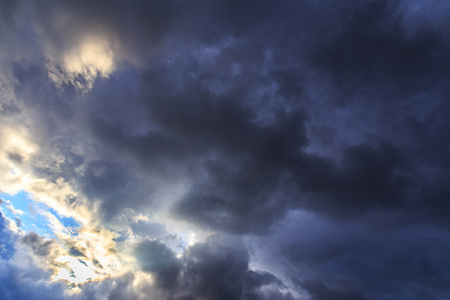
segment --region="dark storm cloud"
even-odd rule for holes
[[[247,249],[239,241],[214,238],[210,238],[207,242],[195,244],[187,250],[184,256],[184,260],[185,264],[180,282],[183,289],[177,294],[182,294],[175,299],[272,299],[269,297],[274,297],[278,299],[294,299],[291,295],[278,292],[278,288],[282,287],[282,283],[272,274],[264,272],[256,272],[249,269],[249,254]],[[275,291],[269,289],[265,290],[260,288],[270,286],[275,287]]]
[[[236,239],[215,236],[210,238],[204,243],[197,243],[188,248],[181,258],[176,258],[174,253],[169,248],[159,241],[144,241],[135,250],[135,254],[142,269],[153,274],[156,278],[157,288],[165,290],[170,295],[168,299],[271,299],[275,297],[279,299],[294,299],[289,293],[278,292],[278,288],[283,287],[282,282],[270,273],[260,271],[256,272],[249,269],[250,255],[242,242]]]
[[[82,299],[96,299],[101,296],[110,299],[145,299],[149,297],[178,300],[197,299],[224,299],[235,300],[271,299],[294,300],[293,296],[289,293],[279,291],[280,288],[284,288],[283,283],[273,275],[267,272],[249,270],[249,264],[250,256],[244,244],[236,238],[230,238],[216,236],[209,238],[206,242],[193,244],[182,256],[177,258],[173,252],[163,242],[147,240],[141,243],[135,248],[134,253],[143,271],[150,273],[156,278],[154,282],[145,282],[138,290],[131,288],[136,277],[130,272],[118,278],[107,279],[97,282],[90,282],[83,286],[82,293]]]
[[[378,116],[376,121],[380,127],[374,134],[390,140],[396,147],[397,155],[410,165],[409,167],[392,166],[390,175],[386,173],[382,176],[370,175],[372,179],[380,178],[391,181],[390,187],[373,185],[376,191],[365,190],[372,195],[358,195],[357,190],[353,195],[368,199],[373,196],[384,201],[394,200],[392,204],[407,200],[403,208],[413,211],[418,218],[427,218],[432,222],[446,222],[444,216],[436,211],[449,212],[445,200],[447,193],[444,182],[449,178],[448,165],[448,143],[445,137],[450,133],[448,127],[450,107],[447,100],[450,94],[447,81],[450,75],[450,64],[446,58],[450,50],[448,35],[444,29],[446,22],[441,19],[426,22],[410,23],[408,16],[403,10],[409,4],[392,1],[371,1],[366,5],[362,5],[353,10],[350,15],[341,25],[342,30],[331,38],[320,42],[313,53],[313,63],[331,74],[333,79],[330,87],[337,95],[333,100],[352,111],[352,107],[363,106],[365,110],[370,110]],[[421,8],[425,16],[436,8],[424,4]],[[351,182],[356,186],[365,186],[358,179]],[[371,165],[366,162],[359,161],[365,168]],[[364,127],[364,121],[355,117]],[[389,194],[377,194],[385,191]],[[442,11],[448,11],[444,6]]]
[[[274,221],[283,216],[286,209],[301,206],[333,214],[349,215],[374,209],[396,207],[403,203],[408,183],[407,166],[400,150],[392,144],[386,142],[373,146],[362,144],[342,149],[342,161],[338,162],[302,151],[308,143],[304,126],[306,119],[301,109],[293,107],[290,111],[280,108],[272,112],[271,121],[257,122],[257,112],[246,103],[249,89],[241,89],[217,96],[200,87],[182,91],[179,95],[163,97],[161,90],[153,94],[150,87],[146,98],[130,94],[128,110],[136,110],[136,115],[151,124],[144,133],[132,134],[135,120],[106,119],[104,115],[93,115],[91,121],[95,133],[113,149],[130,156],[152,173],[158,170],[158,176],[176,177],[188,172],[195,176],[191,189],[173,211],[177,214],[195,222],[217,228],[240,232],[263,232]],[[93,97],[91,101],[109,101],[110,115],[115,116],[122,110],[115,97],[106,97],[104,93],[98,98]],[[151,84],[155,77],[146,78]],[[299,193],[300,188],[308,194]]]
[[[323,300],[327,299],[342,300],[369,300],[365,297],[357,291],[347,290],[341,287],[333,289],[334,288],[328,288],[324,283],[320,282],[308,282],[302,284],[302,287],[306,289],[311,296],[311,300]]]
[[[264,51],[277,51],[270,43],[276,36],[267,35],[254,42],[252,36],[244,36],[256,28],[269,30],[266,26],[259,27],[265,16],[274,16],[269,8],[258,8],[255,12],[252,5],[226,4],[206,5],[209,10],[224,12],[223,21],[219,20],[217,30],[233,33],[238,42],[227,46],[218,40],[219,53],[212,63],[217,72],[211,72],[211,66],[203,62],[196,52],[195,43],[189,43],[180,65],[159,66],[157,71],[146,70],[138,74],[138,78],[125,78],[129,73],[113,75],[100,81],[88,97],[88,103],[77,107],[66,101],[71,97],[69,88],[63,102],[44,75],[44,70],[38,66],[22,64],[15,65],[14,74],[21,84],[19,95],[29,94],[31,89],[40,91],[36,96],[45,100],[43,116],[52,123],[60,124],[73,118],[74,108],[88,113],[89,129],[106,144],[123,155],[130,157],[158,177],[168,176],[165,180],[184,177],[187,172],[207,176],[208,180],[194,180],[192,188],[175,211],[190,220],[216,228],[240,232],[263,232],[274,221],[282,217],[286,209],[306,202],[296,191],[306,185],[297,182],[308,181],[309,173],[329,162],[320,158],[307,156],[301,151],[307,144],[304,109],[303,88],[299,81],[304,75],[283,64],[268,72],[261,71],[256,67],[264,62]],[[115,215],[125,206],[137,209],[152,198],[152,182],[146,182],[147,188],[139,188],[140,180],[132,173],[133,169],[120,162],[103,160],[87,164],[85,172],[81,176],[70,171],[77,167],[68,165],[62,172],[50,176],[76,177],[87,197],[101,199],[106,220]],[[358,185],[357,179],[360,174],[354,173],[343,183],[337,182],[340,174],[323,174],[312,186],[328,176],[327,190],[336,186],[342,196],[336,199],[325,201],[340,209],[351,208],[344,201],[353,204],[355,198],[370,196],[376,200],[358,200],[363,208],[371,207],[370,202],[383,201],[387,204],[394,195],[395,183],[378,182],[386,179],[367,179],[367,189],[355,194],[347,188]],[[75,20],[83,19],[89,23],[99,21],[89,17],[102,8],[102,4],[83,4],[75,7],[70,16]],[[148,9],[163,19],[176,14],[175,5],[149,4]],[[115,13],[123,14],[123,10],[115,10],[113,5],[103,16],[106,27],[122,18],[113,18]],[[150,24],[138,15],[133,21],[137,28],[148,28]],[[274,84],[278,86],[273,96],[279,98],[279,103],[270,99],[269,86]],[[232,27],[241,21],[249,31],[240,32]],[[215,84],[220,81],[228,87],[217,95]],[[172,77],[179,72],[187,74],[194,72],[195,78]],[[229,68],[235,62],[242,70],[233,75]],[[54,13],[68,10],[65,3],[60,7],[50,8]],[[389,195],[372,195],[371,191],[379,189]],[[250,49],[259,49],[254,43],[261,46],[260,54],[254,55]],[[46,125],[50,134],[58,126]],[[378,174],[367,174],[366,176],[385,176],[381,170]],[[139,7],[129,6],[125,9],[139,10]],[[81,11],[88,11],[83,17],[77,15]],[[96,175],[99,168],[104,170],[101,176]],[[265,105],[275,105],[265,111]],[[309,205],[320,210],[320,205]],[[288,9],[280,5],[279,10]],[[52,26],[43,20],[45,26]],[[37,85],[47,87],[37,89]]]
[[[379,100],[395,101],[392,97],[401,97],[410,96],[436,85],[443,83],[450,70],[450,63],[446,60],[441,60],[449,50],[449,45],[442,32],[419,27],[415,32],[408,34],[394,1],[371,1],[366,5],[362,5],[353,11],[349,18],[341,24],[343,30],[314,50],[314,62],[319,66],[330,71],[339,87],[347,93],[343,96],[348,99],[354,94],[371,92],[383,86]]]
[[[408,177],[404,175],[406,170],[399,150],[390,144],[385,143],[373,148],[367,145],[361,145],[349,147],[343,150],[343,157],[339,167],[329,162],[317,162],[311,166],[311,169],[303,179],[303,186],[305,191],[310,191],[315,195],[308,205],[321,207],[325,210],[330,208],[331,212],[354,213],[362,213],[373,208],[396,208],[404,202],[408,185]]]
[[[165,245],[157,241],[145,241],[138,245],[134,252],[140,267],[143,271],[150,272],[155,275],[159,285],[169,288],[174,286],[181,267],[180,262],[176,258],[174,253]]]
[[[79,181],[85,194],[89,197],[105,200],[102,202],[101,215],[107,220],[118,214],[125,204],[130,208],[139,209],[142,203],[148,200],[150,191],[146,190],[143,191],[139,186],[139,180],[131,172],[129,168],[121,163],[117,163],[104,160],[88,163],[86,170]],[[133,199],[133,203],[129,203],[127,199]]]
[[[187,29],[179,24],[188,23],[199,28],[199,35],[223,37],[230,34],[232,42],[221,39],[183,41],[183,51],[158,55],[136,70],[131,65],[120,69],[109,78],[99,79],[84,103],[71,103],[74,91],[68,86],[61,97],[46,78],[44,66],[21,63],[14,65],[14,75],[20,83],[17,93],[30,101],[31,90],[41,100],[43,121],[49,135],[69,119],[102,143],[97,152],[104,155],[103,159],[89,162],[65,149],[68,158],[59,173],[44,172],[53,177],[76,178],[86,196],[100,200],[105,219],[109,220],[127,207],[139,209],[158,201],[157,188],[188,176],[193,178],[191,188],[174,210],[177,215],[211,228],[237,232],[264,232],[289,209],[302,207],[333,215],[349,216],[377,209],[396,208],[404,204],[414,171],[406,166],[406,162],[416,162],[419,158],[410,146],[419,130],[411,128],[420,116],[410,109],[402,115],[402,106],[411,107],[406,97],[419,93],[418,89],[430,90],[441,85],[440,81],[448,72],[448,66],[440,59],[449,46],[441,32],[417,28],[409,36],[402,21],[400,9],[396,2],[375,2],[369,1],[353,6],[346,2],[332,10],[333,6],[320,9],[312,5],[286,3],[275,7],[249,4],[242,5],[231,2],[199,5],[198,23],[189,21],[193,16],[187,13],[180,16],[181,4],[153,2],[149,4],[125,5],[115,3],[106,9],[103,3],[74,5],[68,2],[50,9],[53,14],[72,9],[69,20],[111,28],[119,27],[130,11],[150,11],[162,20],[143,42],[159,43],[159,36],[173,37]],[[349,111],[349,121],[362,124],[360,134],[371,131],[357,115],[361,109],[372,109],[375,121],[386,124],[382,130],[396,129],[392,132],[374,131],[378,141],[368,143],[364,137],[356,143],[346,144],[346,132],[337,134],[334,128],[308,111],[316,109],[311,88],[318,86],[308,78],[308,73],[330,72],[333,80],[323,82],[321,89],[339,92],[325,104]],[[343,159],[323,157],[303,151],[309,144],[310,124],[321,127],[344,142],[336,152]],[[139,13],[127,26],[138,28],[134,35],[148,36],[142,32],[154,24]],[[435,137],[430,138],[426,127],[420,138],[427,146],[446,135],[445,124],[436,124]],[[291,27],[296,29],[300,40],[284,45],[278,43]],[[318,23],[323,17],[337,23],[334,29],[330,24],[314,29],[305,25]],[[217,48],[214,59],[205,59],[206,53],[199,52],[204,45]],[[221,15],[213,27],[200,26],[210,18],[206,12]],[[359,95],[354,107],[338,99],[352,99],[347,89]],[[152,176],[144,180],[135,173],[136,166]],[[266,20],[273,20],[279,27],[279,32],[272,31]],[[288,11],[297,11],[299,15],[287,14],[281,22],[278,15]],[[435,122],[432,118],[435,109],[430,105],[429,119],[421,122]],[[81,165],[86,169],[82,174],[74,173]],[[123,33],[121,28],[115,34],[132,39]],[[311,20],[310,13],[317,13],[318,20]],[[103,9],[102,19],[93,18]],[[442,149],[435,149],[433,156],[440,155]],[[45,26],[54,26],[52,22],[42,21]],[[50,37],[58,37],[63,33],[54,32]],[[443,94],[435,102],[442,105]],[[134,50],[133,43],[122,43]],[[164,63],[165,59],[173,60],[173,64]],[[74,119],[76,110],[81,119]],[[136,164],[130,167],[128,158]],[[391,110],[390,102],[397,103]]]
[[[11,27],[23,8],[40,39],[31,39],[34,30],[18,29],[22,42],[14,44],[23,57],[10,62],[16,102],[2,106],[2,111],[15,111],[15,116],[34,122],[29,130],[42,147],[34,160],[33,173],[54,181],[61,177],[76,186],[90,202],[98,201],[100,221],[111,222],[131,208],[144,214],[167,204],[173,216],[203,228],[245,235],[257,239],[272,239],[264,234],[291,223],[284,218],[294,210],[306,210],[336,229],[323,228],[321,222],[298,224],[264,247],[274,255],[262,262],[268,264],[281,253],[280,267],[300,291],[305,291],[313,299],[446,299],[450,293],[447,286],[448,250],[450,151],[449,61],[448,8],[443,4],[427,4],[414,1],[244,1],[161,1],[133,2],[52,1],[19,7],[9,3],[0,10]],[[155,275],[157,288],[146,286],[141,289],[161,293],[160,299],[289,299],[295,297],[278,291],[285,287],[273,274],[248,269],[251,256],[246,247],[233,240],[210,241],[189,246],[181,259],[163,242],[146,240],[134,250],[142,270]],[[91,91],[80,97],[74,82],[85,82],[81,75],[59,88],[49,79],[47,55],[61,61],[64,53],[81,42],[85,34],[109,39],[115,52],[116,68],[109,76],[97,76]],[[101,283],[89,283],[84,290],[87,300],[101,297],[139,299],[141,293],[132,289],[133,273]],[[130,227],[138,237],[162,239],[168,233],[163,225],[138,220]],[[48,252],[43,239],[28,233],[21,240],[41,256]],[[27,161],[18,153],[8,151],[8,160],[24,165]],[[171,198],[165,197],[182,185],[184,190]],[[81,249],[71,249],[73,256],[83,256]],[[78,198],[69,198],[67,204],[76,206]],[[2,28],[2,44],[10,39]]]
[[[279,227],[277,233],[270,238],[272,246],[267,244],[261,252],[268,251],[269,258],[278,255],[284,259],[274,258],[273,264],[287,264],[281,270],[287,270],[294,282],[310,293],[313,299],[419,299],[423,297],[433,299],[445,299],[449,292],[446,282],[448,277],[446,270],[450,262],[445,253],[449,250],[450,244],[442,239],[449,234],[445,229],[437,230],[431,227],[413,226],[384,227],[380,224],[370,225],[365,222],[338,223],[308,215],[301,215],[296,221],[292,220]]]
[[[175,47],[194,41],[214,46],[231,36],[242,38],[248,37],[249,33],[257,32],[261,26],[268,26],[270,21],[286,12],[286,8],[281,5],[281,9],[271,1],[258,2],[220,1],[212,3],[201,0],[188,3],[177,1],[158,1],[149,2],[133,1],[126,4],[119,1],[95,1],[81,1],[76,4],[66,1],[57,4],[50,2],[34,5],[35,18],[46,42],[56,50],[66,47],[75,46],[84,33],[95,34],[102,34],[114,38],[121,46],[120,53],[131,62],[141,64],[147,60],[152,53],[164,51],[164,43],[173,43]]]
[[[208,83],[214,82],[214,77],[222,78],[221,70],[210,74],[200,60],[188,56],[188,60],[181,61],[175,68],[187,74],[193,71],[197,74],[194,82],[188,77],[177,81],[172,76],[176,71],[173,67],[160,68],[157,74],[149,72],[143,74],[140,88],[146,96],[138,95],[126,90],[120,92],[127,94],[129,102],[127,110],[151,125],[147,133],[136,135],[130,134],[136,125],[134,120],[126,117],[122,120],[103,115],[93,119],[94,132],[115,148],[148,165],[150,169],[166,173],[169,165],[178,164],[180,169],[195,162],[197,170],[206,161],[202,171],[207,173],[208,180],[195,184],[176,211],[191,220],[213,227],[236,231],[259,231],[259,223],[267,222],[266,226],[283,215],[283,206],[302,206],[339,213],[347,210],[359,212],[373,208],[398,206],[404,200],[407,177],[399,174],[409,171],[401,166],[402,156],[401,150],[390,144],[396,141],[370,146],[363,144],[341,149],[344,157],[341,169],[335,162],[300,152],[308,143],[303,127],[305,122],[302,109],[295,108],[289,112],[271,110],[273,122],[269,125],[258,124],[255,120],[260,112],[259,105],[264,105],[264,98],[248,100],[249,96],[265,82],[279,84],[277,96],[283,99],[302,96],[304,88],[297,82],[305,75],[297,73],[290,68],[285,71],[277,70],[269,74],[249,68],[234,76],[225,73],[224,84],[231,83],[231,90],[223,92],[220,96],[212,94]],[[376,52],[380,58],[360,50],[361,59],[357,54],[349,56],[360,71],[335,67],[326,60],[331,59],[329,55],[321,54],[328,45],[324,43],[318,46],[317,63],[327,65],[340,79],[344,74],[362,82],[356,86],[368,86],[357,73],[369,69],[366,64],[375,64],[382,72],[393,73],[387,68],[393,66],[389,61],[378,64],[379,60],[399,56],[397,48],[406,48],[413,52],[413,58],[403,58],[417,61],[420,56],[425,60],[426,72],[434,74],[433,64],[419,37],[414,36],[409,40],[399,26],[377,29],[382,21],[396,16],[388,3],[375,4],[359,5],[355,11],[345,11],[351,21],[340,24],[344,30],[325,42],[332,43],[353,33],[360,34],[354,22],[366,22],[367,38],[384,45],[384,39],[389,40],[390,35],[394,36],[393,55]],[[221,51],[214,64],[220,65],[242,60],[242,52],[236,51],[234,45]],[[319,194],[310,201],[295,192],[299,188]],[[283,203],[284,185],[294,185],[294,194],[288,193],[290,200]],[[103,98],[107,101],[122,101],[103,92],[98,97],[95,88],[91,97]],[[350,51],[355,44],[365,46],[357,35],[350,38],[359,42],[352,43],[342,42],[342,47],[348,45]],[[116,116],[123,107],[116,103],[110,108],[109,115]],[[399,61],[398,72],[411,73],[406,67],[410,64]],[[277,195],[277,210],[271,205],[267,194]],[[416,86],[412,81],[419,76],[420,70],[404,80]],[[245,66],[252,66],[252,61],[259,62],[258,57],[249,57],[245,62]],[[394,84],[389,90],[395,97],[401,88]],[[442,40],[436,44],[431,43],[429,47],[445,47]],[[382,74],[378,77],[380,82],[392,80]],[[338,55],[337,62],[347,65],[343,58]],[[264,36],[269,42],[274,37]],[[201,87],[196,86],[198,82],[204,82]],[[365,12],[370,18],[361,17]],[[344,49],[336,54],[347,53]],[[183,89],[185,85],[194,87]],[[209,154],[213,159],[205,159]],[[299,101],[294,107],[303,104]],[[245,221],[242,214],[248,217]]]
[[[191,87],[172,96],[170,90],[179,88],[175,86],[156,86],[157,90],[153,90],[162,74],[155,78],[152,73],[143,78],[142,91],[147,97],[128,93],[129,104],[124,113],[136,115],[134,119],[124,118],[121,98],[102,90],[94,89],[91,94],[93,105],[104,107],[105,101],[109,102],[109,114],[92,114],[90,121],[95,134],[114,150],[133,158],[148,172],[162,178],[179,178],[188,172],[201,177],[204,172],[210,179],[202,184],[196,183],[191,195],[185,198],[187,202],[197,201],[201,207],[201,198],[206,197],[221,184],[220,190],[229,194],[210,195],[219,198],[224,198],[227,208],[218,206],[218,212],[224,211],[238,222],[240,218],[233,217],[247,207],[246,201],[268,202],[267,195],[259,191],[261,186],[266,186],[269,193],[277,188],[284,172],[282,167],[296,160],[306,140],[303,125],[304,116],[296,109],[288,113],[282,108],[274,114],[272,124],[256,123],[257,114],[244,101],[250,91],[246,89],[233,91],[222,96],[216,96],[204,88],[197,86]],[[248,224],[230,224],[227,220],[222,226],[230,227],[230,230],[247,230]],[[136,133],[136,117],[148,125]],[[186,210],[194,207],[197,203],[187,204]],[[261,207],[261,214],[267,214],[267,208]],[[202,194],[197,195],[198,191],[203,190]],[[245,199],[258,197],[261,199]],[[172,70],[162,70],[168,73]]]

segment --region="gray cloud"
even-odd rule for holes
[[[182,290],[184,295],[180,299],[268,299],[273,296],[280,299],[292,299],[292,295],[279,293],[276,288],[282,287],[282,283],[272,274],[264,272],[256,272],[249,269],[249,254],[244,245],[240,244],[239,241],[211,238],[206,243],[194,245],[187,250],[184,257],[185,264],[181,281]],[[270,290],[264,291],[261,287],[268,285],[275,286],[275,290]]]
[[[77,257],[85,257],[86,255],[83,249],[80,249],[74,246],[72,246],[69,250],[69,252],[68,250],[69,255]]]
[[[46,240],[41,236],[34,232],[31,232],[21,237],[20,242],[30,247],[35,254],[41,257],[47,258],[51,253],[56,243],[52,240]]]
[[[31,233],[21,237],[11,231],[5,225],[6,219],[0,212],[0,240],[1,244],[0,251],[0,267],[2,271],[0,274],[0,293],[5,300],[20,299],[65,299],[65,285],[61,283],[56,283],[48,284],[50,274],[38,267],[28,255],[15,248],[17,242],[30,246],[35,254],[39,256],[48,256],[52,245],[51,241],[46,241],[35,233]]]
[[[98,223],[120,232],[123,240],[132,232],[138,241],[134,252],[141,270],[155,276],[155,286],[147,282],[135,289],[137,275],[132,273],[85,285],[82,298],[142,299],[146,293],[154,293],[161,299],[288,299],[303,295],[312,299],[447,299],[450,292],[445,285],[448,247],[449,149],[449,62],[448,5],[439,2],[401,1],[283,1],[195,1],[188,3],[177,1],[109,1],[49,1],[44,3],[8,2],[0,9],[0,43],[5,46],[0,57],[0,92],[1,138],[6,141],[10,129],[23,133],[37,148],[31,155],[26,148],[0,149],[6,179],[12,165],[34,178],[67,183],[76,191],[57,199],[70,211],[86,206]],[[188,246],[180,258],[161,240],[172,234],[169,220],[201,231],[234,234],[236,239],[211,239]],[[39,256],[47,256],[53,243],[29,232],[19,240]],[[253,254],[241,241],[241,236],[264,245]],[[248,266],[254,257],[273,272],[254,270]],[[21,280],[18,276],[11,276],[8,297]],[[69,244],[69,254],[82,257],[84,250]],[[2,216],[2,242],[10,237]],[[311,222],[301,223],[300,212],[314,216]],[[1,256],[11,258],[11,248],[6,243]],[[289,288],[299,295],[281,292]],[[278,266],[270,262],[277,256]],[[24,290],[17,297],[28,295]]]
[[[366,222],[344,223],[337,223],[310,215],[301,215],[295,220],[282,224],[268,242],[261,239],[256,242],[257,255],[267,258],[262,260],[275,265],[280,264],[285,265],[275,267],[288,272],[293,282],[307,291],[313,299],[335,298],[340,299],[376,299],[390,297],[402,299],[426,297],[433,299],[444,299],[448,291],[445,272],[449,262],[445,255],[449,245],[440,239],[448,234],[446,230],[437,230],[431,227],[412,227],[396,226],[376,223],[370,225]],[[270,263],[266,256],[274,258]]]
[[[181,267],[172,250],[171,250],[165,245],[157,241],[144,241],[138,245],[134,252],[141,269],[147,272],[150,272],[156,276],[158,283],[164,287],[172,287],[176,284],[177,277]]]
[[[253,271],[249,269],[249,254],[242,242],[236,239],[216,236],[210,238],[204,243],[197,243],[188,248],[181,258],[176,258],[173,252],[165,245],[157,241],[146,241],[138,245],[135,250],[135,254],[142,269],[156,276],[157,288],[165,290],[170,294],[169,299],[269,299],[274,296],[280,299],[294,299],[289,293],[279,293],[278,288],[283,287],[282,282],[270,273],[259,271]]]
[[[2,261],[2,270],[0,287],[0,291],[3,299],[7,300],[20,299],[65,299],[65,294],[64,289],[67,287],[60,283],[54,283],[50,285],[46,284],[45,280],[48,280],[48,276],[39,269],[30,265],[26,269],[22,269],[12,264],[9,264]]]

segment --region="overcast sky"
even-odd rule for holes
[[[0,299],[210,300],[302,299],[307,300],[431,300],[450,299],[450,4],[449,0],[336,1],[332,0],[274,1],[202,0],[130,1],[0,1]]]

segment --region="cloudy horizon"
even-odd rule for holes
[[[0,299],[131,299],[186,300],[190,299],[383,300],[396,299],[431,300],[450,299],[450,234],[450,101],[450,3],[438,0],[290,1],[179,1],[4,1],[0,4],[0,260]]]

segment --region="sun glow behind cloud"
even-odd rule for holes
[[[32,157],[40,148],[29,138],[25,128],[12,128],[9,124],[0,129],[0,138],[2,142],[0,146],[0,170],[3,174],[0,178],[0,191],[13,193],[18,191],[22,183],[27,180],[28,176],[23,174],[26,170],[26,166]]]
[[[152,281],[151,276],[140,271],[135,258],[130,251],[138,244],[148,238],[139,236],[129,236],[123,241],[119,233],[100,227],[91,227],[87,224],[81,224],[70,218],[64,217],[45,204],[34,200],[34,195],[21,191],[14,195],[6,194],[0,194],[3,200],[0,209],[4,214],[10,225],[15,228],[14,232],[23,237],[36,232],[42,237],[45,243],[52,242],[52,254],[41,261],[42,266],[53,274],[51,278],[54,282],[60,281],[68,283],[71,291],[76,292],[82,290],[82,285],[88,282],[101,281],[110,278],[118,278],[131,271],[135,274],[134,285]],[[166,246],[173,250],[178,260],[182,259],[184,250],[196,243],[196,234],[190,229],[180,229],[179,236],[185,236],[186,240],[182,238],[175,239],[170,235],[166,236],[167,241]],[[23,219],[22,228],[16,225],[14,221],[15,216]],[[41,251],[42,245],[31,245],[32,251]],[[137,215],[137,219],[146,222],[150,222],[150,218]],[[36,259],[40,260],[39,253]]]
[[[90,281],[100,280],[107,278],[118,276],[127,270],[127,256],[119,253],[115,247],[115,243],[112,239],[113,235],[109,232],[83,229],[73,231],[72,235],[60,236],[58,240],[62,240],[65,247],[65,254],[58,257],[55,261],[62,264],[57,264],[58,269],[56,270],[55,275],[52,279],[55,281],[64,280],[77,285]]]
[[[52,241],[56,250],[49,259],[39,264],[51,272],[53,281],[64,281],[76,286],[93,281],[101,281],[107,278],[117,278],[130,271],[136,272],[139,268],[133,256],[128,251],[148,237],[134,234],[129,226],[122,229],[108,229],[96,219],[96,209],[95,202],[90,206],[86,205],[85,195],[79,194],[78,190],[63,178],[50,179],[37,176],[30,167],[34,165],[41,168],[48,168],[46,160],[39,159],[40,144],[30,138],[29,130],[24,127],[22,131],[4,128],[0,132],[5,136],[6,146],[0,149],[2,168],[8,172],[2,178],[3,182],[0,188],[4,193],[0,195],[4,200],[0,208],[7,219],[11,230],[22,237],[35,232],[46,241]],[[167,220],[167,212],[159,211],[160,215],[149,216],[129,209],[127,215],[136,217],[129,220],[130,224],[140,221],[147,223],[154,222],[167,225],[167,230],[154,237],[164,239],[180,260],[186,247],[195,243],[203,234],[195,232],[194,227],[187,227],[173,220]],[[136,282],[149,279],[143,272],[137,272]],[[65,157],[58,157],[56,168],[65,161]],[[74,64],[71,71],[81,71]],[[26,251],[37,251],[32,247]],[[40,259],[38,254],[36,260]]]
[[[100,76],[107,77],[111,72],[113,68],[113,52],[109,44],[106,40],[97,38],[90,38],[85,41],[76,49],[68,51],[64,57],[64,66],[68,72],[81,74],[85,76],[94,76],[98,73]]]
[[[60,89],[62,84],[72,84],[83,93],[89,92],[92,88],[97,77],[108,78],[114,70],[115,66],[114,44],[107,39],[101,36],[88,36],[82,38],[80,43],[67,51],[63,54],[61,62],[56,62],[51,59],[47,67],[49,76]]]
[[[88,261],[82,261],[71,256],[61,256],[55,260],[63,264],[63,266],[59,270],[56,276],[53,277],[53,281],[64,280],[77,285],[85,282],[97,279],[100,275],[94,271],[94,266]]]
[[[45,237],[55,245],[58,256],[46,262],[53,268],[53,281],[63,280],[77,285],[85,282],[119,275],[125,268],[123,259],[119,258],[113,239],[115,235],[111,232],[103,229],[90,229],[80,226],[74,219],[63,217],[45,204],[34,201],[32,195],[20,190],[16,195],[0,194],[2,200],[0,210],[8,221],[9,226],[12,231],[22,236],[32,232],[36,232]],[[20,224],[16,221],[20,219]]]
[[[30,1],[16,0],[0,4],[0,198],[0,300],[123,299],[301,299],[338,298],[377,299],[449,299],[450,235],[449,172],[450,87],[445,79],[450,73],[449,1],[432,0],[366,1],[271,1],[245,4],[240,1]]]

